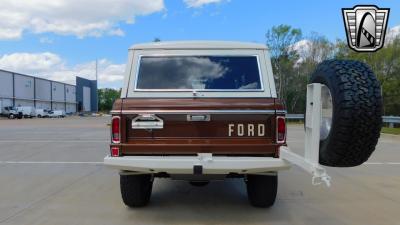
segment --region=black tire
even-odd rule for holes
[[[277,175],[248,175],[246,179],[247,191],[248,197],[250,204],[256,207],[263,207],[261,208],[271,207],[274,203],[276,198],[277,192],[278,180]]]
[[[11,113],[11,114],[8,115],[8,118],[11,119],[15,119],[15,115]]]
[[[120,175],[120,188],[123,201],[127,206],[132,207],[141,207],[147,205],[150,199],[152,188],[153,180],[152,175],[147,174],[143,175]]]
[[[332,123],[331,128],[326,138],[320,141],[320,149],[319,160],[322,165],[337,167],[350,167],[357,166],[365,162],[370,156],[375,149],[379,137],[382,124],[382,100],[380,84],[373,72],[367,65],[359,61],[341,60],[329,60],[321,63],[311,77],[310,83],[320,83],[326,85],[330,91],[332,98]]]
[[[17,119],[22,119],[23,117],[22,113],[19,113],[17,117]]]
[[[201,187],[208,185],[210,182],[208,181],[191,181],[189,182],[192,186]]]
[[[39,118],[43,118],[42,117],[40,114],[36,116]]]

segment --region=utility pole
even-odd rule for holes
[[[99,106],[98,91],[98,59],[96,58],[95,68],[96,84],[96,97],[97,103],[96,101],[97,107],[97,113],[99,110]]]

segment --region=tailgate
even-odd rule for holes
[[[225,155],[275,154],[277,149],[275,138],[275,124],[276,110],[274,99],[153,99],[149,100],[143,99],[123,99],[122,109],[123,127],[125,132],[122,149],[123,154],[194,154],[201,152]]]

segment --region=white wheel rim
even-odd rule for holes
[[[331,128],[332,125],[333,109],[332,97],[330,91],[328,87],[324,85],[322,85],[321,92],[321,115],[320,136],[320,140],[325,140],[329,135]]]

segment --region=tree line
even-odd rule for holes
[[[99,112],[103,112],[108,113],[112,108],[115,99],[119,98],[121,93],[121,89],[117,90],[118,89],[106,88],[101,88],[103,89],[98,89],[98,100]]]
[[[270,51],[278,96],[285,101],[288,113],[305,113],[306,90],[306,86],[311,75],[316,67],[321,61],[331,59],[343,59],[358,60],[368,64],[375,73],[381,84],[382,88],[385,115],[400,115],[400,35],[387,40],[384,47],[379,51],[371,53],[359,53],[354,51],[349,48],[346,41],[338,39],[334,42],[330,41],[324,36],[314,33],[306,37],[303,36],[301,29],[293,28],[288,25],[279,25],[271,28],[266,34],[266,43]]]

